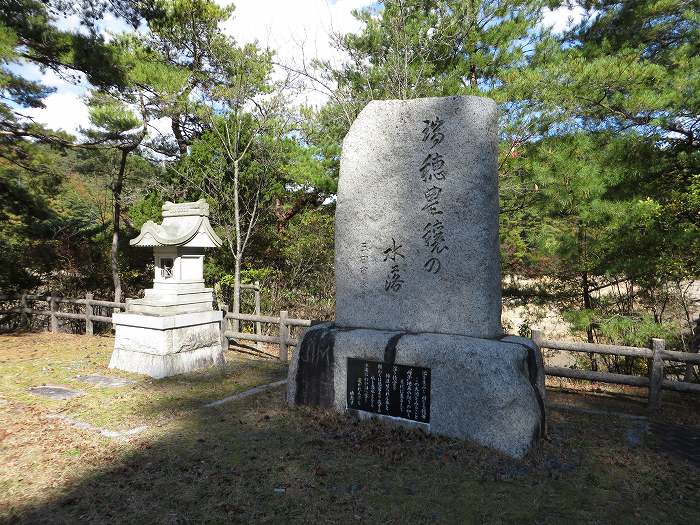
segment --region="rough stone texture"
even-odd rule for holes
[[[531,380],[536,387],[539,393],[540,408],[543,415],[543,423],[542,434],[546,436],[547,430],[547,422],[545,401],[546,397],[545,372],[544,357],[542,350],[530,339],[518,336],[506,336],[500,339],[503,342],[513,343],[524,346],[528,351],[528,367]]]
[[[110,361],[110,367],[137,373],[145,374],[157,379],[190,372],[197,369],[209,367],[217,363],[222,357],[221,346],[197,349],[193,351],[163,355],[150,354],[137,351],[115,348]]]
[[[127,299],[127,311],[130,313],[139,313],[164,316],[185,313],[208,311],[212,311],[213,295],[213,289],[203,287],[193,290],[165,290],[162,288],[154,288],[145,290],[145,297],[142,299]]]
[[[45,385],[43,386],[33,387],[29,389],[30,393],[51,399],[58,400],[64,400],[69,399],[83,395],[84,392],[71,389],[66,387],[58,386]]]
[[[336,212],[336,322],[340,326],[457,334],[488,338],[501,336],[501,293],[498,228],[497,143],[496,105],[492,100],[478,97],[446,97],[401,101],[373,101],[361,112],[344,140]],[[422,131],[438,119],[443,122],[438,130]],[[429,155],[433,155],[427,169],[420,169]]]
[[[210,311],[167,316],[151,316],[135,314],[112,314],[115,325],[115,348],[108,367],[127,371],[145,374],[155,378],[161,378],[210,366],[219,362],[223,355],[220,337],[220,325],[223,315],[221,311]]]
[[[123,387],[135,383],[135,381],[123,378],[106,376],[95,374],[90,375],[79,375],[74,378],[78,381],[103,387],[116,388]]]
[[[162,330],[188,327],[219,322],[223,319],[223,312],[211,310],[207,312],[197,312],[174,315],[162,316],[146,315],[127,313],[116,313],[112,315],[113,322],[117,325],[150,328]]]
[[[393,363],[431,368],[431,386],[430,421],[428,425],[367,413],[361,414],[411,426],[420,426],[432,433],[472,440],[515,457],[522,457],[537,442],[544,431],[544,406],[540,391],[540,379],[536,366],[532,376],[531,359],[541,359],[531,354],[533,349],[518,341],[501,341],[432,333],[403,334],[393,347],[389,341],[401,332],[360,329],[339,329],[330,324],[314,326],[306,331],[298,352],[294,355],[288,383],[288,402],[293,403],[317,404],[347,411],[347,361],[349,357],[385,362],[393,356]],[[317,381],[315,386],[308,387],[314,373],[333,381]],[[308,396],[308,389],[321,391]],[[313,370],[311,375],[304,370]]]
[[[430,391],[430,406],[419,419],[406,408],[403,385],[417,385],[409,376],[393,383],[384,410],[395,417],[361,410],[382,410],[367,403],[367,389],[362,403],[355,403],[351,411],[361,417],[374,417],[396,424],[422,428],[437,434],[467,439],[521,458],[545,433],[544,372],[540,350],[526,339],[501,337],[501,290],[498,225],[496,102],[476,97],[448,97],[401,101],[376,101],[369,104],[355,120],[343,144],[336,214],[336,323],[314,326],[306,331],[289,367],[288,402],[347,410],[347,364],[349,358],[431,369],[421,380],[421,392]],[[357,385],[369,383],[372,392],[381,392],[381,383],[365,371],[364,380],[357,374]]]
[[[301,344],[293,354],[288,373],[287,390],[287,398],[290,404],[301,404],[328,407],[333,406],[335,397],[334,390],[333,368],[334,364],[333,350],[335,342],[335,335],[338,330],[333,323],[321,323],[306,330],[300,336]],[[299,366],[299,355],[303,355],[302,366]]]

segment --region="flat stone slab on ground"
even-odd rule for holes
[[[80,375],[75,378],[78,381],[105,387],[112,387],[116,388],[125,386],[136,382],[133,380],[122,378],[105,376],[97,374],[92,374],[90,375]]]
[[[32,387],[29,389],[30,393],[51,399],[58,400],[64,400],[73,398],[82,395],[84,392],[60,386],[43,385],[45,386]]]

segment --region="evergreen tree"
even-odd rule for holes
[[[500,104],[500,129],[502,141],[500,165],[501,193],[522,199],[522,190],[518,180],[513,180],[511,169],[512,153],[534,136],[533,123],[526,104],[514,100],[506,79],[511,72],[526,70],[534,59],[537,43],[551,40],[551,34],[540,25],[543,9],[548,2],[537,0],[386,0],[354,14],[364,24],[360,34],[335,35],[335,47],[349,59],[340,68],[326,62],[316,63],[316,80],[327,89],[331,86],[329,103],[316,112],[307,109],[308,125],[304,127],[304,136],[324,164],[326,171],[337,179],[341,142],[354,118],[370,100],[399,99],[433,96],[477,95],[491,97]]]
[[[536,247],[533,231],[539,231],[540,224],[549,225],[552,243],[572,217],[582,226],[595,219],[598,235],[583,237],[594,250],[593,257],[580,258],[582,245],[575,243],[577,258],[560,252],[559,262],[571,273],[577,273],[581,282],[579,308],[606,310],[603,302],[592,304],[591,291],[604,284],[624,279],[631,285],[623,314],[635,314],[635,308],[643,304],[652,311],[657,322],[661,322],[668,299],[667,285],[700,275],[700,261],[696,255],[700,247],[700,155],[696,136],[700,118],[698,91],[700,24],[697,1],[616,2],[604,0],[580,3],[589,10],[583,21],[556,41],[542,42],[531,67],[509,72],[506,78],[519,104],[530,112],[530,121],[537,123],[534,146],[518,152],[524,157],[518,163],[524,183],[540,189],[534,206],[541,214],[529,230],[520,230],[526,246]],[[597,188],[595,194],[581,193],[574,214],[562,214],[557,205],[565,203],[559,191],[568,181],[578,182],[581,188]],[[543,169],[552,176],[540,179]],[[542,207],[543,200],[550,200],[551,206]],[[592,339],[592,327],[587,328]]]
[[[96,91],[91,94],[88,103],[91,127],[82,131],[86,137],[94,143],[99,143],[101,147],[113,148],[119,152],[119,164],[109,185],[112,193],[113,203],[112,223],[111,266],[114,289],[114,302],[121,302],[122,296],[122,285],[119,268],[120,224],[122,212],[122,196],[127,168],[128,157],[140,146],[148,132],[148,118],[145,107],[141,105],[140,115],[136,114],[125,102],[103,91]]]

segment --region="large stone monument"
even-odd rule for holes
[[[176,204],[168,202],[162,207],[163,221],[160,225],[150,221],[144,224],[138,237],[129,242],[134,246],[153,248],[155,260],[153,288],[145,290],[144,299],[127,299],[126,313],[116,313],[112,316],[115,327],[115,347],[108,367],[149,375],[158,379],[215,364],[223,357],[219,326],[223,317],[222,311],[213,311],[213,290],[204,286],[203,271],[204,249],[221,246],[221,241],[210,225],[208,204],[204,200]]]
[[[544,433],[544,377],[540,350],[528,339],[503,336],[501,325],[501,282],[498,229],[497,147],[497,108],[493,100],[476,97],[448,97],[400,101],[373,101],[361,112],[344,140],[336,212],[336,321],[307,329],[291,364],[287,395],[290,403],[318,405],[424,429],[437,434],[469,439],[521,458]]]

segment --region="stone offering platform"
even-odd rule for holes
[[[350,411],[362,417],[373,417],[404,426],[423,428],[427,432],[458,438],[466,438],[516,457],[523,457],[539,439],[545,428],[544,397],[544,377],[539,349],[529,340],[517,337],[489,340],[456,335],[339,328],[330,322],[309,328],[292,362],[288,387],[288,401],[294,404],[305,404]]]
[[[127,371],[145,374],[155,378],[161,378],[216,364],[222,357],[222,349],[220,337],[220,324],[223,318],[222,311],[208,311],[166,316],[151,316],[140,314],[125,313],[113,314],[112,318],[115,325],[115,345],[109,367]]]

